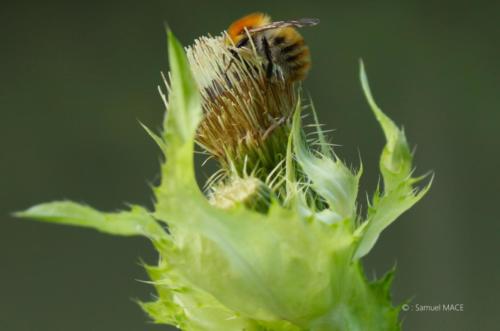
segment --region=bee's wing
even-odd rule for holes
[[[269,23],[269,24],[252,29],[247,30],[251,33],[261,32],[263,31],[280,28],[289,27],[295,27],[300,28],[310,26],[314,26],[318,24],[319,24],[320,20],[316,18],[301,18],[301,19],[282,21],[278,21]]]

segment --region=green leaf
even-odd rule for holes
[[[197,127],[202,115],[201,104],[201,98],[188,63],[186,56],[182,47],[171,31],[168,31],[168,46],[171,86],[168,103],[167,112],[164,123],[164,131],[163,135],[165,150],[163,151],[167,161],[162,167],[162,183],[154,190],[157,200],[155,216],[159,219],[173,225],[180,219],[171,218],[170,211],[182,207],[177,199],[193,199],[204,202],[205,199],[196,182],[193,157],[195,136]]]
[[[169,257],[174,269],[179,271],[191,283],[211,294],[225,306],[232,310],[255,319],[268,321],[287,320],[296,325],[305,325],[312,318],[328,311],[343,294],[336,287],[345,279],[349,279],[353,239],[343,223],[328,225],[315,220],[307,221],[301,218],[297,212],[284,209],[277,205],[272,206],[267,215],[260,214],[241,208],[223,211],[212,208],[201,209],[190,203],[190,213],[183,213],[184,222],[177,224],[172,233],[176,249]]]
[[[391,191],[394,187],[399,186],[400,182],[406,180],[411,175],[412,165],[412,155],[405,136],[404,131],[399,129],[393,121],[386,115],[382,111],[375,102],[370,89],[362,60],[360,63],[360,79],[365,96],[376,118],[383,130],[386,140],[386,144],[380,158],[380,168],[383,178],[385,191]]]
[[[224,330],[242,330],[255,331],[259,330],[254,322],[240,316],[236,316],[234,312],[228,309],[218,302],[214,297],[207,293],[195,288],[179,275],[177,270],[171,268],[167,263],[168,257],[161,260],[159,266],[145,266],[150,277],[157,290],[158,296],[156,301],[144,303],[139,302],[142,308],[153,318],[156,323],[173,325],[183,330],[191,331]]]
[[[358,230],[356,234],[360,238],[357,250],[354,255],[354,259],[359,259],[368,253],[375,244],[382,231],[386,228],[402,214],[410,208],[424,196],[430,188],[433,179],[420,191],[416,190],[413,185],[419,182],[422,178],[411,178],[412,160],[412,156],[409,149],[404,132],[398,128],[390,118],[386,116],[376,104],[370,90],[363,63],[361,61],[360,72],[360,79],[366,97],[371,108],[382,128],[386,138],[386,144],[382,152],[380,160],[380,169],[383,177],[384,187],[383,193],[376,192],[373,198],[373,203],[369,210],[368,216],[366,221]]]
[[[355,215],[356,209],[356,199],[361,171],[354,175],[338,158],[333,156],[333,159],[325,155],[316,156],[312,154],[304,142],[302,135],[301,122],[301,111],[300,104],[298,104],[294,114],[292,131],[294,143],[294,148],[297,160],[299,164],[307,176],[312,182],[312,188],[326,200],[333,215],[335,215],[331,220],[336,221],[351,218]]]
[[[57,201],[34,206],[24,211],[13,214],[18,217],[35,219],[47,222],[91,228],[109,234],[126,236],[139,235],[147,236],[154,240],[166,236],[163,230],[144,208],[135,206],[129,211],[125,211],[114,213],[106,213],[100,212],[88,206],[68,201]]]
[[[167,143],[181,145],[185,143],[190,143],[193,135],[201,118],[201,98],[187,59],[182,46],[169,29],[168,33],[168,49],[171,78],[171,92],[168,97],[168,107],[164,125],[164,137]],[[175,145],[170,148],[175,150]]]

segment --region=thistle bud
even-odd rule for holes
[[[212,187],[209,201],[213,206],[224,209],[230,209],[242,203],[246,208],[265,213],[268,209],[270,204],[271,190],[263,183],[259,180],[253,177],[249,177],[247,178],[235,178],[231,180],[226,184],[220,184]]]

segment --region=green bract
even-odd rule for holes
[[[223,209],[215,203],[219,197],[209,200],[199,187],[195,179],[193,156],[197,131],[203,115],[201,97],[182,47],[169,32],[169,57],[171,69],[170,90],[163,134],[158,136],[148,130],[160,147],[166,160],[162,167],[162,182],[154,191],[156,199],[155,211],[148,211],[140,207],[117,213],[101,213],[89,207],[70,202],[53,202],[36,206],[16,215],[52,222],[89,227],[116,235],[143,235],[150,239],[161,257],[157,266],[146,266],[159,298],[154,302],[141,304],[144,310],[158,323],[171,324],[188,331],[225,330],[321,331],[332,330],[399,330],[398,308],[391,305],[389,291],[393,272],[376,282],[369,282],[364,275],[359,259],[369,252],[383,230],[424,195],[430,185],[418,193],[414,186],[420,179],[412,177],[412,157],[404,134],[377,106],[372,98],[362,64],[361,82],[370,105],[385,134],[387,142],[380,159],[380,168],[383,178],[383,191],[376,191],[365,220],[358,213],[356,202],[361,171],[352,171],[331,152],[319,130],[320,151],[313,150],[303,136],[300,102],[294,112],[284,165],[284,186],[278,191],[270,188],[262,191],[270,192],[265,201],[266,207],[257,209],[246,201],[235,199]],[[235,185],[267,185],[248,174],[247,178],[232,178],[230,189],[218,191],[232,194]],[[168,234],[160,224],[168,224]]]

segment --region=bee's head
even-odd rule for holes
[[[266,15],[267,14],[256,12],[243,17],[232,23],[229,27],[227,31],[229,39],[225,42],[228,44],[233,44],[237,45],[243,38],[246,38],[245,28],[249,30],[269,24],[271,20],[270,16]]]

